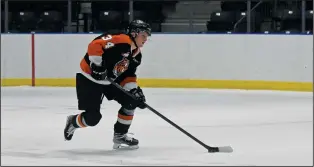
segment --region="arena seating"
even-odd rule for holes
[[[278,1],[277,4],[273,4],[276,2],[266,1],[260,4],[251,14],[251,32],[258,32],[273,33],[271,32],[279,33],[277,32],[286,33],[299,33],[302,31],[301,26],[301,1],[292,2],[282,1]],[[247,5],[246,2],[235,2],[223,1],[221,4],[221,11],[217,11],[212,13],[208,22],[207,20],[207,30],[210,32],[246,32],[246,18],[241,21],[242,22],[237,23],[241,18],[236,16],[241,16],[246,10]],[[307,32],[313,32],[313,7],[312,1],[307,1],[306,6],[306,25],[305,27]],[[251,7],[253,8],[258,2],[252,2]],[[234,27],[236,23],[238,26]]]
[[[9,1],[9,32],[65,32],[67,25],[67,1]],[[71,24],[72,32],[85,32],[89,31],[98,32],[114,29],[121,29],[127,25],[129,21],[129,3],[126,1],[91,1],[91,13],[85,14],[81,10],[81,1],[73,1],[71,6],[72,10],[71,16],[72,20]],[[265,1],[259,4],[251,13],[251,32],[278,33],[276,32],[291,33],[297,33],[301,32],[301,1],[282,1]],[[200,19],[196,21],[195,25],[205,24],[205,28],[202,33],[228,32],[237,33],[245,33],[247,30],[247,1],[230,1],[220,0],[219,10],[215,9],[212,13],[203,15]],[[144,20],[152,25],[154,32],[162,32],[161,25],[165,23],[170,15],[165,10],[175,11],[178,1],[134,1],[133,7],[134,9],[133,18]],[[313,1],[306,0],[306,22],[305,27],[307,32],[313,32]],[[1,30],[4,31],[4,5],[2,0]],[[176,16],[172,16],[175,21],[168,24],[182,24],[180,19]],[[259,1],[252,1],[251,5],[252,9]],[[188,32],[188,28],[180,30]]]

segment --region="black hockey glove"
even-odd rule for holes
[[[142,90],[140,87],[136,87],[138,88],[134,88],[129,91],[129,92],[137,98],[137,101],[135,102],[139,108],[144,109],[146,108],[146,105],[142,103],[145,102],[146,102],[146,100]]]
[[[106,67],[104,65],[98,66],[95,64],[91,62],[90,66],[92,71],[91,75],[94,79],[98,80],[102,80],[106,79]]]

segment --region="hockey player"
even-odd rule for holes
[[[78,103],[78,109],[83,111],[76,115],[72,115],[68,116],[64,132],[64,136],[66,140],[71,140],[76,129],[95,126],[98,124],[102,117],[100,110],[103,96],[110,100],[114,100],[121,104],[121,108],[119,109],[116,123],[114,125],[114,133],[113,137],[114,149],[125,147],[130,148],[138,148],[139,141],[136,139],[127,135],[133,118],[135,109],[138,107],[144,110],[145,106],[140,102],[145,102],[145,97],[141,88],[137,85],[135,72],[137,68],[141,63],[142,55],[140,49],[144,45],[151,33],[151,28],[148,24],[140,20],[133,20],[128,27],[126,33],[106,33],[99,36],[89,43],[86,54],[80,64],[81,72],[76,74],[76,88]],[[139,100],[134,100],[126,95],[105,79],[109,77],[117,83],[121,85],[124,89],[136,97]]]

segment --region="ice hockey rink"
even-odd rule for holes
[[[75,88],[19,87],[2,87],[1,96],[1,165],[80,165],[84,166],[127,165],[189,165],[222,166],[235,165],[242,166],[265,165],[313,165],[313,92],[250,91],[242,90],[179,89],[143,88],[148,104],[208,145],[215,146],[232,145],[234,153],[209,153],[200,145],[172,126],[149,110],[137,110],[130,130],[140,142],[140,149],[131,151],[118,151],[112,150],[112,142],[113,128],[119,107],[114,101],[104,101],[102,105],[102,120],[96,127],[77,130],[71,142],[63,140],[63,131],[67,115],[78,113],[75,92]]]

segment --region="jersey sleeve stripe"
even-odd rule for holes
[[[126,77],[120,84],[122,87],[126,85],[125,84],[132,82],[136,82],[135,83],[137,82],[137,78],[135,77]]]

